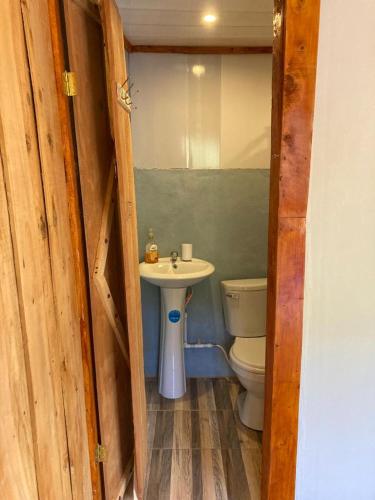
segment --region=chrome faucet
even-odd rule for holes
[[[170,259],[172,264],[175,269],[177,266],[176,262],[178,257],[178,252],[176,251],[172,251],[170,254]]]

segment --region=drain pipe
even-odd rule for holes
[[[231,365],[230,360],[227,353],[222,345],[218,344],[208,343],[201,343],[197,342],[199,343],[185,343],[184,346],[187,349],[193,349],[212,348],[216,348],[220,350],[223,354],[225,358],[229,365],[230,366]]]
[[[225,349],[222,345],[218,344],[210,343],[202,343],[198,341],[197,343],[188,343],[187,322],[188,314],[186,310],[187,306],[191,300],[193,295],[192,287],[188,287],[185,303],[185,315],[184,320],[185,318],[184,331],[184,348],[189,349],[217,348],[221,351],[229,365],[231,367],[231,362]]]

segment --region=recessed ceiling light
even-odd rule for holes
[[[202,19],[206,24],[212,24],[216,22],[217,20],[217,16],[215,14],[209,13],[207,14],[205,14]]]

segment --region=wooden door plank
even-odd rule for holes
[[[0,482],[3,497],[11,499],[26,498],[30,500],[38,500],[38,495],[35,469],[31,419],[25,360],[20,313],[18,305],[17,288],[8,210],[3,173],[3,167],[0,155],[0,278],[1,282],[0,291],[0,316],[2,323],[2,333],[0,337],[0,360],[2,372],[2,381],[0,387]]]
[[[53,287],[56,309],[57,327],[56,340],[60,345],[60,361],[62,369],[63,399],[71,474],[72,493],[74,498],[90,498],[92,494],[86,421],[80,331],[80,318],[76,291],[72,241],[70,231],[68,200],[65,178],[64,158],[60,126],[58,120],[58,106],[54,73],[53,55],[50,34],[48,4],[41,0],[25,0],[22,4],[22,8],[33,92],[37,97],[34,102],[44,195],[46,209]]]
[[[34,118],[33,97],[30,83],[20,5],[19,1],[3,0],[0,5],[2,24],[0,35],[2,54],[0,61],[0,73],[7,76],[0,79],[0,105],[1,125],[0,144],[9,209],[18,288],[19,303],[24,334],[24,344],[27,351],[26,357],[28,381],[32,402],[31,409],[38,490],[40,498],[72,498],[66,439],[66,431],[60,374],[59,352],[56,337],[57,328],[53,294],[47,226],[43,195]]]
[[[61,76],[66,69],[63,36],[62,31],[63,27],[60,12],[59,0],[48,0],[52,44],[59,114],[63,149],[64,153],[65,177],[67,190],[69,215],[72,243],[74,249],[73,256],[76,280],[76,290],[79,310],[81,341],[82,362],[85,396],[86,418],[92,490],[92,500],[98,500],[102,498],[100,467],[95,458],[96,446],[99,441],[97,419],[97,405],[93,364],[92,343],[88,305],[88,294],[83,239],[83,232],[81,218],[79,192],[71,120],[68,97],[64,95],[63,84]]]
[[[303,317],[305,242],[305,222],[308,194],[313,114],[319,17],[319,0],[276,0],[274,15],[274,49],[272,127],[268,275],[265,417],[263,439],[262,500],[293,500],[295,489],[296,459],[298,428],[299,391]]]
[[[138,260],[138,244],[134,180],[130,120],[129,114],[117,103],[117,88],[118,84],[122,85],[127,79],[127,75],[123,42],[122,22],[117,8],[112,0],[103,0],[100,5],[100,9],[104,32],[106,56],[107,81],[112,129],[114,138],[118,173],[118,186],[120,206],[121,232],[123,251],[123,263],[125,274],[127,326],[130,350],[133,414],[135,441],[135,487],[139,498],[143,498],[144,483],[147,454],[147,432],[144,375],[143,348],[139,269]]]
[[[102,27],[79,3],[72,0],[64,0],[64,10],[69,60],[69,69],[77,74],[78,95],[73,98],[74,124],[77,146],[79,174],[85,232],[85,238],[89,279],[92,324],[98,399],[101,443],[106,447],[106,459],[103,465],[105,498],[116,498],[129,478],[128,465],[133,456],[133,433],[130,379],[130,372],[116,339],[95,283],[95,263],[105,202],[105,198],[113,155],[113,143],[110,132],[106,91]],[[110,258],[107,259],[107,277],[121,320],[125,324],[123,300],[118,298],[123,296],[122,286],[123,278],[122,262],[119,257],[121,246],[117,221],[115,215],[109,240]],[[128,344],[126,336],[122,341],[128,351]]]

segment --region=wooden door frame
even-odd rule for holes
[[[311,145],[314,105],[317,51],[319,27],[320,0],[275,0],[274,15],[274,26],[271,159],[269,218],[267,324],[265,409],[263,443],[262,500],[294,500],[295,491],[301,352],[303,324],[305,248],[305,234],[310,168]]]

